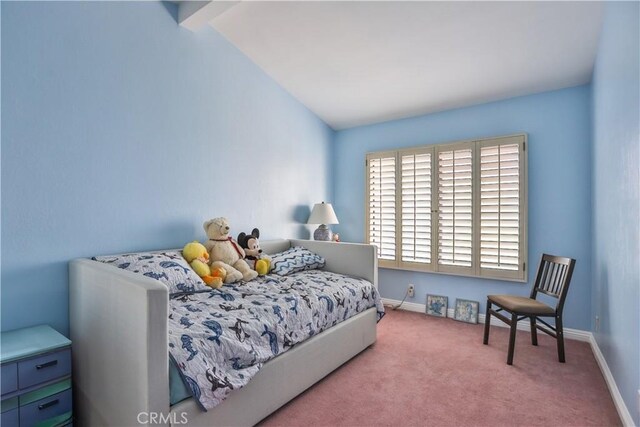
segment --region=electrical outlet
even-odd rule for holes
[[[415,294],[414,284],[409,284],[408,287],[408,296],[411,298],[413,298]]]
[[[596,315],[595,318],[595,331],[598,332],[599,332],[600,326],[600,319],[598,315]]]

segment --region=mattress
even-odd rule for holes
[[[170,364],[170,399],[172,405],[192,396],[196,398],[204,409],[215,407],[233,390],[243,387],[259,370],[264,363],[305,340],[347,319],[372,307],[376,307],[379,320],[385,313],[376,288],[368,281],[321,270],[309,270],[285,276],[269,275],[247,283],[226,285],[219,290],[173,296],[170,302],[169,328]]]

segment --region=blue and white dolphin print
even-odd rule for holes
[[[334,303],[332,299],[325,295],[322,295],[318,297],[319,300],[323,300],[326,301],[327,305],[327,310],[328,308],[329,313],[332,313],[334,308]]]
[[[190,304],[187,304],[183,306],[189,311],[194,313],[197,312],[202,312],[202,310],[196,307],[194,307]]]
[[[214,341],[219,345],[221,344],[220,341],[219,337],[222,335],[223,331],[221,325],[217,321],[211,320],[206,320],[201,323],[208,328],[214,335],[207,338],[208,340],[213,341]]]
[[[234,306],[226,304],[219,304],[219,308],[220,308],[228,312],[230,311],[241,310],[243,309],[243,305],[241,304],[238,306]]]
[[[308,333],[309,337],[315,335],[315,331],[311,322],[310,322],[305,325],[308,327]]]
[[[274,305],[273,307],[272,305],[273,313],[277,315],[279,320],[278,323],[282,323],[284,320],[284,319],[281,308],[280,306]]]
[[[285,297],[285,301],[289,302],[293,302],[293,305],[290,307],[290,311],[292,311],[296,314],[298,314],[298,299],[294,297]]]
[[[241,319],[237,318],[236,321],[235,325],[231,327],[228,328],[233,331],[234,331],[239,342],[244,342],[246,338],[250,338],[250,336],[245,330],[242,324],[247,325],[250,323]]]
[[[338,307],[342,306],[343,307],[344,307],[345,299],[347,298],[341,296],[340,292],[334,292],[333,295],[336,301]]]
[[[217,290],[212,291],[210,297],[210,298],[217,297],[221,297],[223,300],[228,301],[233,301],[236,299],[235,298],[231,293],[223,291],[219,289],[215,289]]]
[[[226,375],[224,378],[220,378],[217,374],[215,366],[211,371],[207,369],[206,374],[206,378],[211,384],[211,390],[214,391],[221,388],[228,388],[232,390],[234,388]]]
[[[177,268],[183,271],[187,274],[191,271],[190,270],[174,261],[163,261],[159,263],[161,267],[166,269],[171,268]]]
[[[234,358],[230,358],[229,361],[232,362],[232,368],[235,370],[239,370],[243,369],[244,366],[241,365],[240,362],[241,359],[238,357],[232,357]]]
[[[190,321],[188,317],[184,316],[182,316],[180,320],[180,324],[182,325],[187,329],[191,327],[194,323]]]
[[[193,340],[191,336],[184,334],[181,337],[182,345],[182,349],[186,350],[189,354],[187,361],[191,361],[198,353],[198,350],[194,349],[193,346]]]
[[[273,355],[277,355],[279,353],[279,349],[278,345],[277,336],[274,332],[270,331],[267,325],[264,325],[264,330],[261,336],[267,335],[269,340],[269,344]]]
[[[374,287],[368,282],[320,271],[309,271],[282,277],[274,275],[269,276],[269,286],[265,286],[266,280],[259,278],[253,281],[240,283],[217,290],[186,292],[175,294],[169,299],[169,350],[184,378],[189,377],[193,383],[185,378],[185,383],[194,391],[194,384],[200,392],[199,400],[205,409],[211,409],[225,399],[230,390],[244,387],[264,363],[309,338],[373,306],[378,309],[380,318],[383,310]],[[166,272],[170,279],[177,269],[172,267],[155,272]],[[368,300],[361,297],[361,289],[369,296]],[[160,260],[153,260],[158,268]],[[194,397],[198,398],[197,393],[193,391]]]
[[[294,342],[292,336],[290,332],[286,332],[283,337],[283,349],[285,349],[293,346]]]
[[[166,273],[145,272],[147,273],[142,274],[147,277],[150,277],[157,280],[162,279],[169,280],[169,278]]]
[[[310,296],[307,294],[301,294],[301,297],[305,302],[308,308],[311,308],[311,303]]]

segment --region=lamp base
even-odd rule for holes
[[[329,227],[327,225],[321,224],[314,232],[314,240],[321,241],[331,241],[332,239],[332,234],[333,234]]]

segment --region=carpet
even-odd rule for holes
[[[288,426],[611,426],[621,424],[603,377],[588,343],[565,339],[566,364],[557,362],[556,341],[539,332],[539,347],[531,346],[529,332],[517,331],[514,366],[506,365],[508,329],[492,326],[489,346],[482,345],[483,325],[475,325],[403,311],[389,311],[379,324],[377,342],[261,422],[261,427]]]

